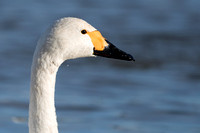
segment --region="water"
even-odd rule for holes
[[[59,70],[57,77],[56,92],[56,105],[60,132],[83,133],[131,133],[135,132],[140,133],[200,133],[200,59],[200,2],[197,0],[151,0],[147,1],[141,0],[129,0],[125,1],[117,0],[108,0],[104,1],[100,0],[92,1],[71,0],[67,1],[25,1],[27,0],[15,1],[7,0],[5,1],[0,1],[0,67],[0,133],[23,133],[28,132],[27,120],[28,116],[29,85],[30,69],[32,57],[36,44],[37,40],[42,32],[56,19],[66,16],[73,16],[82,18],[86,20],[102,32],[106,38],[120,48],[134,55],[136,62],[127,62],[102,58],[90,58],[71,60],[64,63]]]

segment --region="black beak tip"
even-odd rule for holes
[[[102,56],[104,57],[117,59],[129,61],[135,61],[135,60],[132,55],[129,54],[119,49],[111,43],[109,41],[105,40],[109,45],[102,51],[95,50],[95,47],[94,50],[94,55]]]
[[[132,55],[128,54],[128,61],[134,61],[135,63],[135,60]]]

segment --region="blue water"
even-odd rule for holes
[[[200,133],[200,70],[200,0],[164,0],[160,1],[156,0],[128,0],[124,1],[120,0],[97,0],[93,1],[69,0],[51,1],[19,0],[17,1],[5,0],[0,2],[0,93],[0,133],[24,133],[28,132],[27,120],[28,116],[29,89],[30,79],[30,69],[32,57],[36,44],[37,40],[42,32],[56,19],[66,16],[71,16],[83,18],[95,27],[100,30],[104,37],[120,48],[135,56],[136,62],[128,62],[97,57],[98,58],[90,58],[71,60],[64,63],[59,70],[57,77],[56,90],[56,105],[60,132],[81,133],[191,133]]]

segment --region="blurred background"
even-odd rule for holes
[[[135,56],[136,62],[128,62],[97,57],[98,58],[88,58],[66,61],[60,68],[57,75],[56,92],[56,105],[60,132],[83,133],[174,133],[200,133],[200,25],[200,0],[93,0],[58,0],[60,1],[46,0],[42,1],[36,0],[0,0],[0,105],[0,133],[24,133],[28,132],[27,122],[28,118],[29,87],[30,81],[30,70],[33,54],[38,38],[53,21],[62,17],[72,16],[81,18],[85,20],[101,31],[104,37],[121,49]]]

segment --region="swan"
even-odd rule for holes
[[[56,78],[56,74],[60,65],[66,60],[78,58],[82,57],[99,56],[124,60],[130,61],[134,61],[134,59],[131,55],[124,52],[120,50],[104,38],[99,31],[82,19],[70,17],[65,17],[67,18],[62,18],[56,21],[48,28],[44,34],[42,34],[37,44],[36,49],[33,56],[31,71],[30,96],[29,111],[29,133],[58,133],[56,113],[54,99],[55,86]]]

